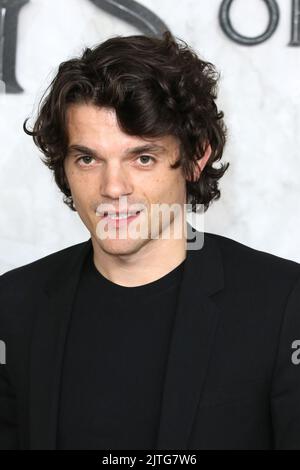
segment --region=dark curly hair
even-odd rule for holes
[[[28,119],[23,124],[24,131],[33,137],[35,143],[45,156],[42,160],[54,173],[56,183],[64,195],[63,201],[76,212],[64,170],[64,161],[68,145],[68,137],[66,129],[66,111],[69,103],[85,103],[114,108],[120,128],[129,135],[137,135],[147,138],[163,136],[169,134],[179,138],[180,146],[179,158],[170,168],[182,167],[185,177],[191,180],[186,182],[187,200],[192,206],[192,211],[196,211],[196,204],[202,204],[205,212],[211,201],[220,198],[218,182],[228,168],[229,163],[217,168],[213,168],[213,163],[221,159],[226,141],[227,130],[223,120],[224,113],[218,110],[215,102],[219,76],[213,64],[200,59],[194,51],[182,40],[175,37],[167,30],[161,38],[141,35],[112,37],[94,48],[86,48],[81,56],[61,63],[58,72],[39,103],[38,115],[32,130],[28,130],[26,126]],[[195,180],[193,176],[196,161],[204,155],[208,142],[211,146],[212,152],[199,178]]]

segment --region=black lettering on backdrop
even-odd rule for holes
[[[235,30],[232,24],[230,17],[230,9],[232,5],[234,0],[223,0],[220,8],[219,15],[219,19],[220,25],[223,31],[230,39],[239,44],[248,46],[257,45],[264,42],[272,36],[276,30],[279,22],[280,14],[278,5],[276,0],[263,0],[267,7],[269,16],[269,20],[268,25],[265,32],[258,36],[254,37],[248,37],[244,36]]]
[[[30,0],[0,0],[0,93],[4,91],[8,93],[19,93],[23,91],[15,76],[17,37],[18,16],[21,9]],[[151,11],[134,0],[89,0],[99,8],[129,23],[142,31],[146,35],[160,36],[168,28],[164,22],[156,15]],[[220,25],[224,33],[232,40],[239,44],[250,46],[259,44],[264,42],[272,36],[276,30],[279,22],[280,16],[279,8],[276,0],[262,0],[265,4],[268,10],[269,20],[266,30],[263,34],[255,37],[248,37],[244,36],[235,30],[230,19],[230,9],[234,0],[223,0],[220,7],[219,16]],[[300,46],[300,0],[291,0],[292,9],[291,32],[291,38],[288,46]]]
[[[23,90],[17,82],[15,74],[17,39],[17,32],[18,16],[19,12],[24,5],[30,1],[28,0],[0,0],[0,80],[5,83],[5,89],[7,93],[21,93]]]
[[[159,36],[166,30],[169,29],[163,21],[155,14],[147,8],[143,6],[136,1],[132,0],[89,0],[94,4],[103,10],[123,20],[137,28],[146,35]]]
[[[292,10],[291,39],[289,44],[287,45],[292,46],[300,46],[300,0],[292,0]]]

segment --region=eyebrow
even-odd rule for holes
[[[125,156],[139,154],[143,152],[166,152],[167,150],[164,146],[156,144],[145,144],[147,145],[142,145],[131,148],[126,149],[124,153]],[[88,147],[76,144],[75,144],[68,146],[67,154],[73,153],[75,151],[82,153],[85,153],[91,155],[97,155],[97,151]]]

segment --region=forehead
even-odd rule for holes
[[[119,126],[115,110],[112,108],[99,107],[92,104],[70,104],[67,109],[66,120],[69,144],[75,143],[85,145],[91,144],[94,146],[102,146],[114,144],[114,146],[123,145],[139,145],[149,143],[154,143],[161,146],[166,147],[171,150],[178,147],[179,141],[174,135],[168,135],[152,138],[128,135]]]
[[[82,103],[84,104],[70,104],[67,109],[67,124],[69,128],[75,127],[86,128],[92,128],[95,126],[100,127],[98,126],[114,127],[118,127],[118,124],[115,110],[111,108],[99,107],[92,104]]]

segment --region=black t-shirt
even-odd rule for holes
[[[134,287],[121,286],[110,281],[95,268],[92,249],[84,264],[72,311],[70,327],[67,338],[62,375],[57,449],[153,449],[156,441],[159,421],[166,363],[176,308],[178,293],[185,261],[161,278],[145,285]]]

